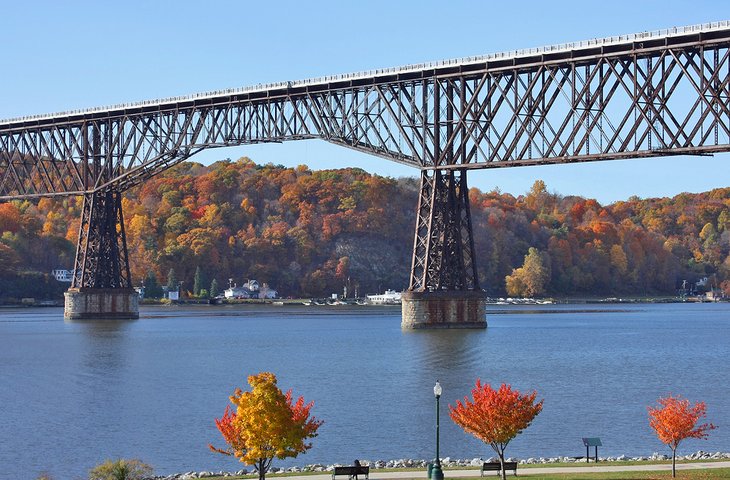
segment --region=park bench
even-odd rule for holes
[[[481,476],[484,476],[484,471],[496,471],[498,476],[501,471],[501,466],[500,462],[484,462],[481,469]],[[509,470],[513,471],[515,476],[518,474],[516,473],[517,467],[517,462],[508,462],[504,462],[505,472]]]
[[[332,475],[332,480],[335,480],[335,477],[342,475],[342,476],[347,475],[349,479],[355,479],[359,475],[364,475],[365,480],[368,480],[369,476],[369,466],[335,466]]]

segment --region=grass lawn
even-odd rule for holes
[[[639,480],[665,480],[672,479],[671,471],[664,472],[623,472],[601,473],[591,473],[532,475],[528,477],[531,480]],[[677,471],[677,479],[708,480],[730,479],[730,468],[723,468],[721,469],[713,469],[682,471]],[[515,478],[511,474],[507,478]],[[501,478],[496,476],[493,478]]]
[[[644,465],[671,465],[672,461],[671,460],[657,461],[625,461],[599,462],[597,466],[621,466]],[[518,468],[522,469],[535,468],[564,467],[578,467],[593,466],[597,465],[592,461],[590,464],[583,462],[569,463],[532,464],[519,465]],[[675,462],[677,465],[695,463],[710,463],[728,461],[727,459],[709,459],[705,460],[684,460]]]

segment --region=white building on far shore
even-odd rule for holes
[[[72,282],[73,277],[74,273],[74,270],[54,269],[51,273],[57,281],[62,282],[68,282],[68,283]]]
[[[368,303],[380,305],[385,304],[401,304],[401,292],[397,292],[393,290],[386,290],[384,294],[368,295],[367,296]]]

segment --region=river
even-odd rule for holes
[[[680,452],[730,451],[730,389],[727,384],[730,361],[730,304],[692,304],[489,306],[487,330],[401,332],[399,307],[313,306],[143,307],[139,321],[64,322],[61,308],[0,309],[0,478],[33,479],[44,470],[58,479],[85,478],[89,468],[107,458],[139,458],[154,466],[158,475],[193,470],[238,470],[242,465],[207,448],[208,443],[224,446],[213,420],[221,415],[235,386],[247,388],[246,375],[263,371],[275,372],[281,388],[315,401],[313,413],[325,422],[310,451],[299,458],[273,462],[275,466],[349,462],[355,459],[433,458],[435,448],[435,401],[431,389],[438,378],[444,391],[441,401],[441,455],[455,458],[490,457],[493,451],[462,432],[448,417],[448,404],[469,394],[477,377],[496,386],[505,381],[520,390],[536,389],[545,402],[542,414],[507,448],[507,455],[521,458],[584,455],[581,437],[593,436],[602,438],[601,455],[669,453],[648,427],[647,407],[669,392],[708,403],[708,420],[720,426],[705,441],[690,440],[680,445]]]

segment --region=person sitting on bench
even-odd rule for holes
[[[353,463],[353,465],[359,469],[362,466],[359,460],[357,459],[355,459]],[[354,480],[358,480],[357,472],[354,476]]]

